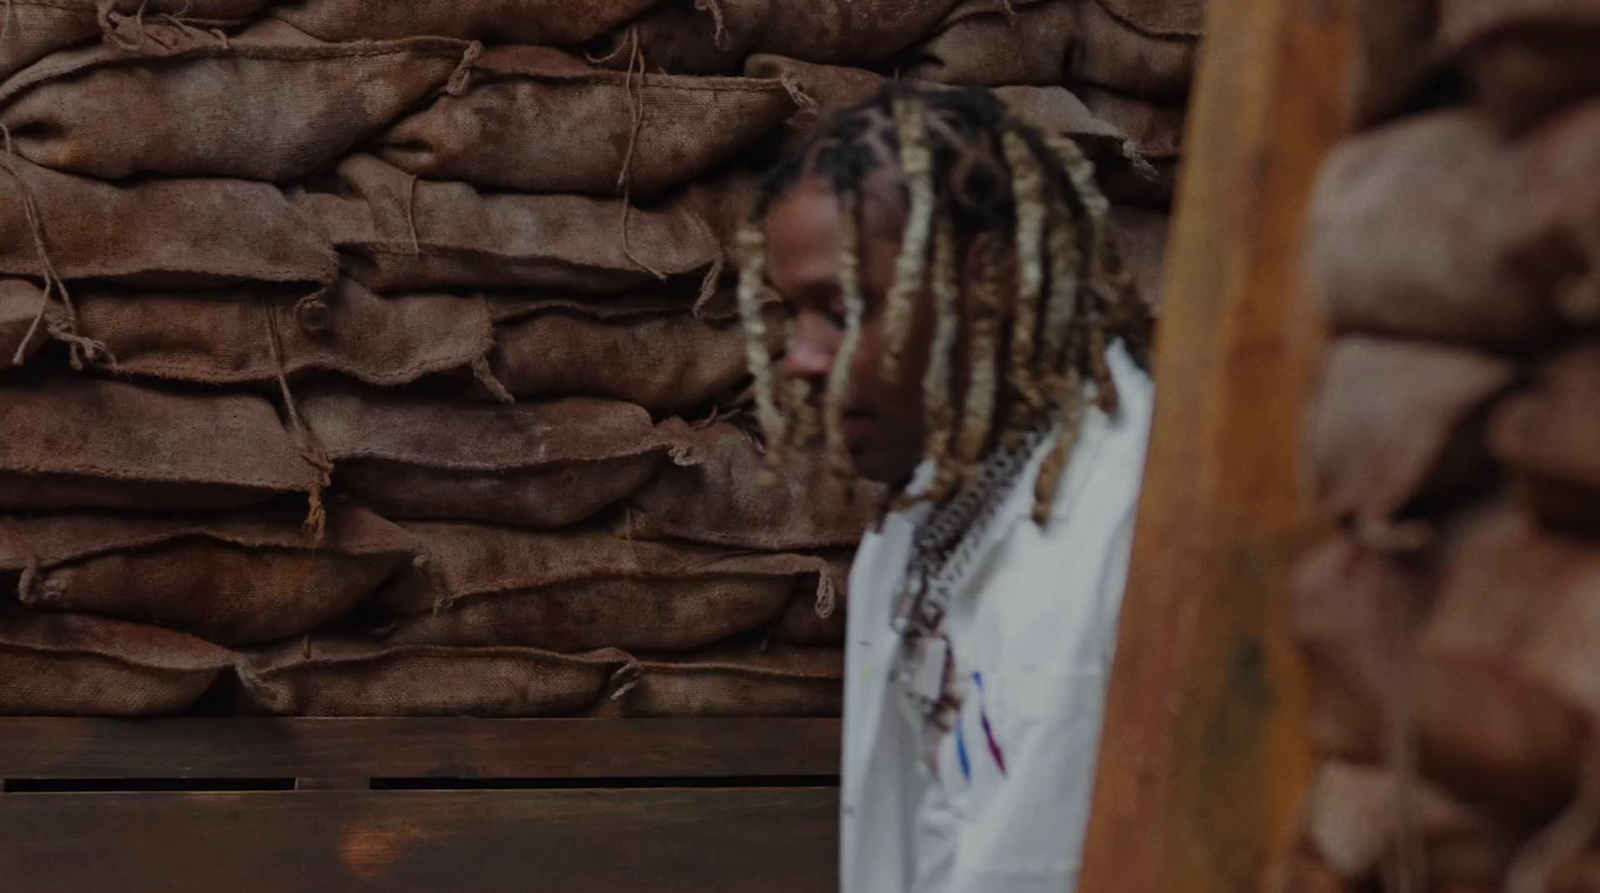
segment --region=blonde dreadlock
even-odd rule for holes
[[[1001,145],[1011,172],[1016,204],[1017,297],[1011,347],[1009,382],[1021,398],[1013,407],[1012,430],[1029,426],[1047,409],[1045,398],[1040,391],[1035,372],[1036,348],[1035,335],[1039,320],[1039,304],[1044,293],[1045,270],[1043,255],[1047,213],[1044,173],[1022,136],[1012,131],[1001,134]]]
[[[924,378],[924,420],[928,433],[927,458],[934,464],[936,475],[928,497],[937,503],[947,498],[957,473],[950,463],[950,450],[955,418],[953,399],[952,355],[958,334],[959,290],[957,279],[959,272],[955,234],[949,222],[940,221],[935,234],[932,291],[935,302],[936,326],[929,363]]]
[[[780,413],[774,395],[771,353],[768,346],[767,324],[762,309],[766,252],[766,239],[761,227],[752,222],[742,227],[738,235],[741,268],[738,289],[738,306],[746,337],[747,364],[754,380],[758,420],[768,441],[770,455],[774,462],[781,461],[783,447],[786,441],[784,414]]]
[[[884,376],[890,380],[898,380],[900,360],[910,333],[913,309],[926,279],[927,257],[935,210],[936,197],[933,181],[933,159],[926,143],[926,111],[921,103],[901,99],[893,104],[896,131],[900,146],[899,159],[902,175],[908,186],[910,205],[900,253],[896,264],[895,279],[887,299],[885,314],[886,347],[883,360]]]
[[[1035,517],[1043,524],[1075,447],[1091,393],[1103,410],[1115,413],[1118,395],[1104,355],[1112,340],[1121,340],[1143,365],[1154,321],[1121,266],[1109,223],[1110,204],[1095,184],[1093,165],[1070,139],[1044,135],[1011,117],[993,95],[981,90],[919,91],[895,83],[862,108],[841,115],[802,154],[769,174],[748,235],[740,238],[745,254],[740,296],[762,418],[770,442],[810,443],[817,420],[806,381],[787,387],[781,411],[775,398],[765,326],[759,318],[765,246],[758,229],[770,203],[804,175],[830,176],[840,202],[842,241],[840,284],[845,310],[843,339],[827,384],[821,429],[833,469],[848,473],[851,465],[840,426],[868,308],[861,290],[860,188],[864,177],[879,166],[896,165],[905,193],[906,222],[891,286],[881,309],[885,336],[884,376],[897,381],[921,296],[931,291],[935,328],[922,384],[927,457],[939,470],[924,499],[946,502],[997,443],[1011,445],[1025,432],[1053,422],[1056,436],[1037,480]],[[961,331],[963,281],[971,285],[969,325]],[[954,361],[963,348],[969,364],[962,379]],[[984,250],[970,251],[981,235],[988,240]],[[964,257],[978,268],[962,270]]]
[[[840,284],[846,319],[845,333],[829,378],[824,417],[824,429],[831,468],[841,476],[853,474],[853,466],[841,427],[843,413],[851,397],[851,368],[860,345],[865,310],[860,277],[860,227],[858,217],[858,198],[854,192],[847,191],[839,197],[841,230]]]

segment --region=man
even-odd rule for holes
[[[1144,369],[1153,322],[1120,266],[1091,166],[1070,141],[1042,135],[1008,116],[985,91],[922,92],[892,86],[867,106],[843,115],[767,180],[754,219],[742,234],[741,296],[761,419],[774,459],[820,439],[840,474],[860,474],[893,485],[897,509],[864,541],[851,577],[843,785],[843,888],[847,893],[1068,892],[1076,883],[1152,405],[1152,386]],[[769,287],[784,300],[790,340],[779,370],[770,357],[761,297]]]

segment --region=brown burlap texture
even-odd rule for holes
[[[1120,21],[1141,33],[1156,36],[1197,38],[1202,36],[1206,5],[1205,0],[1095,0]]]
[[[290,0],[277,4],[270,12],[317,37],[331,41],[435,35],[482,40],[489,43],[577,47],[639,16],[661,0],[416,0],[376,2],[369,0]]]
[[[1495,456],[1512,469],[1518,496],[1542,517],[1553,522],[1592,528],[1600,525],[1600,344],[1589,342],[1569,349],[1541,366],[1533,386],[1508,398],[1495,412],[1489,424],[1489,442]]]
[[[1431,592],[1433,574],[1424,558],[1387,555],[1363,547],[1341,535],[1312,550],[1300,561],[1290,611],[1290,630],[1306,661],[1312,682],[1308,731],[1319,754],[1339,759],[1372,763],[1388,754],[1407,685],[1411,657]]]
[[[689,651],[763,628],[781,615],[799,590],[809,597],[809,611],[833,607],[836,590],[844,584],[825,560],[808,556],[741,553],[677,543],[629,542],[599,529],[545,533],[457,524],[427,524],[408,526],[426,546],[429,564],[402,578],[376,601],[376,607],[404,618],[385,639],[390,643],[471,646],[528,646],[565,653],[606,646],[653,651]]]
[[[14,0],[0,12],[4,17],[4,33],[0,40],[0,79],[6,77],[55,51],[99,37],[101,33],[95,0]]]
[[[1354,521],[1362,527],[1381,527],[1419,502],[1469,493],[1493,478],[1482,435],[1483,419],[1490,402],[1513,383],[1516,368],[1509,362],[1476,352],[1429,344],[1364,338],[1344,338],[1333,344],[1326,362],[1319,397],[1311,417],[1310,450],[1325,505],[1335,517]]]
[[[1600,328],[1600,205],[1594,173],[1600,163],[1600,101],[1576,106],[1545,122],[1516,141],[1514,167],[1507,173],[1516,192],[1516,202],[1509,210],[1513,217],[1513,267],[1546,293],[1567,322],[1586,329]],[[1476,212],[1502,213],[1502,206],[1478,207]]]
[[[1413,556],[1386,556],[1339,541],[1318,551],[1302,566],[1293,611],[1294,633],[1310,659],[1315,687],[1312,731],[1320,752],[1340,759],[1401,761],[1456,792],[1526,816],[1557,806],[1570,794],[1584,737],[1580,714],[1558,696],[1559,685],[1540,677],[1540,660],[1560,655],[1560,633],[1541,619],[1558,613],[1563,599],[1595,584],[1596,552],[1584,544],[1550,538],[1519,512],[1498,508],[1473,513],[1444,531],[1439,548]],[[1580,665],[1568,662],[1568,681]]]
[[[1534,279],[1509,263],[1523,196],[1519,195],[1516,158],[1480,117],[1470,111],[1447,111],[1413,118],[1346,141],[1326,162],[1312,202],[1307,265],[1327,319],[1335,329],[1501,346],[1539,341],[1551,332],[1557,317]]]
[[[202,395],[167,392],[124,383],[77,378],[54,378],[43,381],[0,385],[0,512],[97,508],[168,512],[225,511],[248,507],[283,493],[309,493],[318,485],[318,474],[280,423],[273,405],[264,398],[240,395]]]
[[[1307,839],[1329,867],[1346,883],[1373,884],[1392,874],[1403,861],[1419,858],[1426,867],[1429,890],[1498,889],[1517,849],[1521,829],[1504,824],[1490,812],[1455,798],[1448,791],[1397,771],[1338,763],[1324,765],[1311,785]]]
[[[155,627],[82,616],[34,613],[8,608],[0,609],[0,714],[29,716],[54,715],[136,717],[178,712],[196,702],[235,660],[231,652],[186,635]]]
[[[631,657],[613,649],[568,656],[521,648],[460,649],[425,646],[384,647],[357,639],[307,639],[246,655],[239,667],[242,709],[260,714],[321,716],[469,716],[493,718],[567,716],[583,713],[599,700],[614,676],[632,667]]]
[[[641,662],[642,673],[634,683],[620,688],[598,708],[597,714],[606,716],[667,717],[745,717],[838,716],[843,710],[843,654],[842,650],[777,648],[765,651],[741,646],[720,648],[702,654],[670,659],[648,659]]]
[[[423,181],[371,156],[354,156],[339,166],[341,184],[336,192],[296,190],[295,201],[337,247],[349,254],[345,269],[379,292],[532,287],[592,293],[617,293],[655,282],[657,273],[666,276],[703,275],[719,257],[721,247],[707,223],[689,205],[678,201],[657,209],[635,209],[625,217],[622,201],[579,196],[482,193],[465,183]]]
[[[467,369],[485,360],[495,340],[487,304],[482,298],[443,294],[378,297],[354,280],[344,279],[335,291],[308,305],[302,291],[263,289],[216,291],[134,291],[97,285],[75,289],[80,333],[101,342],[115,358],[117,372],[207,384],[275,383],[280,368],[274,337],[281,348],[282,370],[292,377],[332,372],[381,386],[405,385],[433,373]],[[0,290],[0,349],[6,346],[5,297]]]
[[[639,539],[681,539],[724,546],[777,551],[811,550],[856,545],[875,519],[884,499],[884,489],[869,483],[847,484],[831,474],[821,453],[794,454],[774,476],[759,446],[743,425],[717,424],[695,431],[691,437],[696,465],[664,467],[653,481],[627,499],[625,512],[616,525],[620,534]]]
[[[271,0],[103,0],[9,0],[1,11],[0,78],[4,78],[51,53],[104,36],[118,45],[135,46],[147,42],[181,40],[193,29],[213,29],[235,24]]]
[[[1164,276],[1166,255],[1171,219],[1168,215],[1159,211],[1119,206],[1114,206],[1111,213],[1124,270],[1132,274],[1142,299],[1159,313]]]
[[[1356,39],[1351,43],[1352,55],[1347,83],[1356,124],[1370,125],[1403,110],[1413,101],[1428,79],[1443,67],[1437,45],[1437,0],[1355,0]]]
[[[60,53],[43,60],[0,85],[0,124],[10,129],[16,152],[39,164],[109,179],[141,174],[232,177],[285,182],[323,171],[357,144],[381,132],[419,100],[446,83],[478,45],[442,38],[326,44],[279,22],[269,22],[234,38],[190,28],[177,39],[136,51],[108,45]]]
[[[404,171],[437,180],[461,180],[488,188],[535,192],[615,194],[624,184],[635,198],[649,197],[698,177],[758,139],[794,113],[796,106],[784,84],[774,80],[637,75],[592,67],[558,50],[520,46],[491,49],[472,66],[472,88],[459,96],[443,95],[430,107],[400,122],[380,141],[375,153]]]
[[[1187,96],[1197,54],[1198,38],[1192,35],[1143,33],[1116,17],[1102,3],[1079,0],[1055,0],[1016,6],[1013,16],[992,0],[968,0],[953,11],[931,39],[913,51],[911,64],[901,69],[902,76],[951,84],[990,86],[1013,84],[1055,85],[1086,82],[1145,97],[1180,100]]]
[[[1462,795],[1477,797],[1536,812],[1559,806],[1570,796],[1587,738],[1585,727],[1600,708],[1593,681],[1593,644],[1600,633],[1593,610],[1593,594],[1600,581],[1600,553],[1591,542],[1567,539],[1541,531],[1532,517],[1515,508],[1493,509],[1471,519],[1447,547],[1434,607],[1417,645],[1416,731],[1423,744],[1424,770]]]
[[[846,642],[847,626],[849,577],[854,558],[854,550],[843,552],[833,552],[822,556],[828,563],[835,589],[833,610],[829,612],[818,611],[818,594],[803,584],[795,594],[773,632],[777,640],[786,644],[807,647],[842,647]]]
[[[190,287],[251,281],[332,283],[336,277],[338,261],[327,240],[310,228],[277,188],[265,183],[219,179],[142,180],[118,185],[46,169],[19,158],[0,159],[0,274],[45,278],[41,247],[55,276],[68,280],[94,278],[140,285]],[[38,211],[36,226],[29,205]]]
[[[627,403],[581,399],[538,405],[479,405],[425,401],[340,389],[309,394],[300,402],[304,417],[329,457],[337,461],[339,485],[358,501],[391,518],[463,520],[536,527],[558,527],[584,520],[642,486],[669,456],[676,462],[691,462],[686,428],[674,419],[658,428],[645,410]]]
[[[362,508],[335,508],[329,512],[325,538],[320,543],[302,529],[301,518],[279,514],[195,517],[68,515],[0,520],[0,571],[20,571],[19,597],[28,607],[93,614],[160,625],[230,646],[260,643],[302,634],[344,616],[417,552],[417,542],[406,532]]]
[[[28,280],[7,278],[0,278],[0,365],[8,365],[19,359],[25,364],[48,340],[47,328],[34,325],[45,298],[42,289]]]
[[[628,28],[613,33],[595,53],[602,63],[622,70],[630,67],[637,49],[649,69],[679,74],[728,74],[737,72],[744,59],[752,53],[771,53],[815,62],[863,64],[888,60],[933,30],[957,0],[821,0],[799,3],[788,0],[718,0],[714,3],[669,0]]]
[[[1440,50],[1468,75],[1477,97],[1501,125],[1514,129],[1529,125],[1562,106],[1600,93],[1600,56],[1595,53],[1596,40],[1600,40],[1600,9],[1585,0],[1437,0]]]
[[[746,336],[737,319],[714,323],[698,320],[688,305],[658,301],[585,303],[555,300],[543,306],[523,303],[518,310],[524,317],[498,326],[493,367],[496,377],[518,398],[586,396],[616,399],[638,404],[658,416],[687,411],[728,392],[747,377]],[[781,335],[782,328],[775,325],[770,331]]]

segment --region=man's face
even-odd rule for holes
[[[896,381],[887,380],[881,370],[886,343],[883,311],[894,280],[905,218],[897,172],[887,168],[868,176],[861,189],[861,285],[865,308],[860,345],[851,363],[852,394],[844,409],[842,432],[859,474],[884,483],[900,483],[913,472],[923,457],[926,430],[923,415],[923,376],[928,362],[934,323],[931,296],[925,292],[915,296],[911,330]],[[824,392],[845,335],[845,310],[840,282],[841,232],[840,204],[829,178],[809,174],[772,204],[766,223],[770,282],[795,312],[795,336],[782,367],[784,377],[811,381],[817,393]]]

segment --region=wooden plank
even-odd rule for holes
[[[838,719],[484,720],[460,719],[191,719],[146,721],[0,718],[0,779],[301,778],[311,779],[420,778],[506,779],[829,777],[839,773],[839,723]]]
[[[1316,526],[1301,449],[1304,405],[1323,337],[1299,267],[1303,215],[1320,160],[1345,130],[1342,77],[1352,31],[1349,0],[1210,0],[1204,54],[1191,113],[1157,360],[1158,408],[1103,742],[1095,809],[1082,879],[1082,893],[1240,893],[1274,887],[1284,875],[1278,864],[1292,839],[1311,759],[1305,739],[1304,672],[1284,633],[1292,563]]]
[[[408,893],[627,893],[824,893],[836,889],[836,791],[828,788],[495,792],[364,792],[141,795],[9,795],[0,799],[0,878],[7,893],[227,891],[233,893],[308,891]]]

